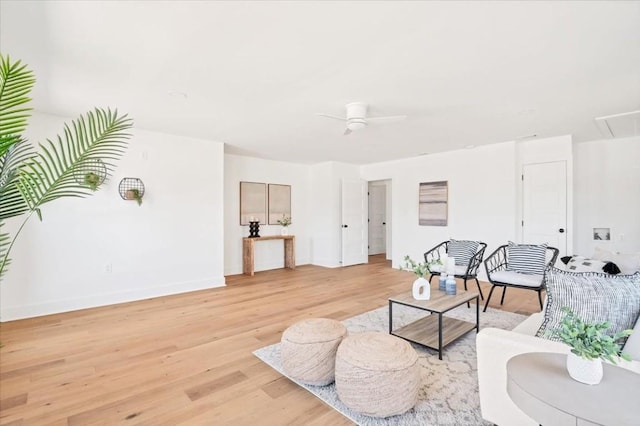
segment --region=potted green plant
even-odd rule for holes
[[[32,144],[23,136],[31,111],[29,95],[35,83],[35,77],[32,71],[20,61],[12,61],[7,54],[0,53],[0,114],[1,129],[0,134],[0,280],[5,275],[11,260],[10,253],[26,222],[33,216],[43,219],[43,206],[52,201],[68,197],[82,197],[90,195],[82,174],[77,175],[80,179],[75,179],[77,170],[86,170],[100,161],[113,170],[115,163],[126,150],[133,121],[125,115],[119,115],[116,110],[96,108],[72,121],[65,129],[73,129],[45,144]],[[5,219],[21,217],[21,223],[11,236],[4,228]]]
[[[401,270],[407,269],[412,271],[417,277],[413,284],[413,297],[417,300],[430,300],[430,282],[424,277],[430,273],[429,264],[421,262],[417,262],[413,260],[408,255],[404,257],[404,264],[400,266]]]
[[[610,327],[610,323],[606,321],[601,323],[591,324],[586,323],[568,307],[563,307],[561,311],[565,314],[562,320],[560,328],[551,331],[551,335],[556,336],[564,343],[572,348],[567,357],[567,369],[569,374],[573,379],[586,384],[599,384],[603,376],[602,359],[615,363],[620,358],[630,361],[629,355],[622,352],[619,340],[630,335],[632,330],[626,330],[610,335],[604,333]]]
[[[89,172],[85,174],[84,178],[84,182],[92,191],[96,191],[101,182],[101,179],[99,175],[93,172]]]
[[[282,218],[277,220],[277,223],[282,226],[281,233],[281,235],[288,235],[288,226],[291,225],[292,221],[291,217],[287,217],[287,216],[283,214]]]
[[[134,188],[125,191],[125,198],[128,200],[135,200],[139,206],[142,204],[142,197],[141,193],[139,189]]]

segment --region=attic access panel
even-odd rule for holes
[[[617,138],[634,137],[640,135],[640,110],[630,112],[595,118],[595,122],[604,138]]]

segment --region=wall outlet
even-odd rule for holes
[[[113,267],[112,263],[108,263],[107,265],[106,263],[105,271],[108,273],[112,273]]]

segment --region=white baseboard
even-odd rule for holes
[[[277,262],[257,262],[254,266],[254,272],[265,271],[267,270],[280,269],[284,268],[283,261]],[[233,266],[225,270],[225,276],[230,275],[238,275],[243,273],[242,265],[233,265]],[[307,259],[296,259],[296,266],[301,266],[306,265],[310,263]]]
[[[114,293],[95,295],[74,299],[58,300],[47,302],[11,307],[3,307],[0,311],[0,322],[16,320],[97,307],[129,302],[170,295],[225,286],[225,278],[223,276],[210,279],[176,283],[171,283],[160,286]]]
[[[312,264],[323,267],[332,268],[337,268],[342,266],[340,262],[333,259],[323,258],[325,259],[319,259],[315,258]]]

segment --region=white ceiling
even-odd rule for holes
[[[593,118],[640,109],[640,1],[613,2],[346,2],[68,1],[0,1],[0,47],[3,53],[30,64],[39,79],[33,95],[37,110],[73,117],[96,106],[110,106],[129,113],[140,128],[225,142],[226,152],[301,163],[336,161],[364,164],[511,140],[535,133],[539,138],[572,133],[576,142],[603,138]],[[354,101],[368,102],[371,115],[409,115],[404,122],[373,125],[344,137],[342,122],[319,117],[314,113],[344,114],[344,104]]]

